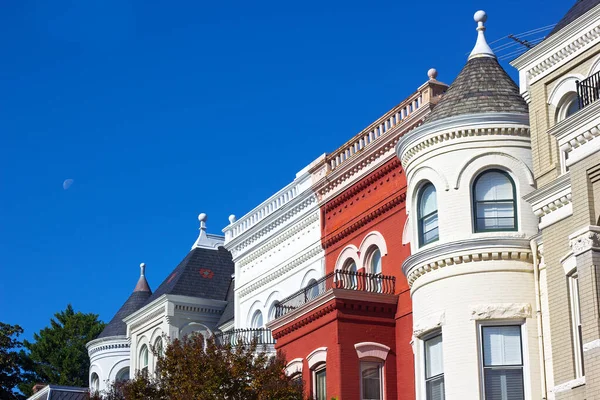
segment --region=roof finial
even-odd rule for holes
[[[205,213],[201,213],[198,215],[198,219],[200,222],[200,228],[198,228],[202,231],[206,231],[206,226],[207,216]]]
[[[478,36],[476,44],[471,53],[469,59],[476,57],[491,57],[496,58],[495,54],[489,46],[486,40],[484,32],[485,32],[486,28],[484,24],[487,20],[487,15],[485,11],[479,10],[474,15],[474,19],[478,24],[477,30],[478,32]]]
[[[430,70],[429,68],[427,75],[428,73],[429,80],[436,80],[438,73],[436,69],[435,68],[431,68]]]
[[[207,234],[206,230],[207,230],[206,224],[207,218],[207,214],[203,213],[198,214],[198,219],[200,223],[199,234],[197,239],[191,249],[198,248],[218,249],[218,246],[222,245],[223,241],[221,237]]]
[[[146,279],[145,274],[146,264],[141,262],[140,267],[140,276],[136,285],[134,292],[151,292],[150,288]]]

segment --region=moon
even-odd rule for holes
[[[65,190],[69,189],[74,182],[74,180],[72,179],[66,179],[63,183],[63,189]]]

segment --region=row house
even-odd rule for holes
[[[511,63],[519,70],[521,95],[527,100],[531,117],[531,131],[533,158],[533,172],[537,189],[525,197],[538,218],[540,233],[535,239],[540,255],[539,278],[543,319],[543,372],[546,378],[541,390],[548,399],[600,399],[600,289],[600,151],[600,0],[581,0],[576,2],[542,42]]]

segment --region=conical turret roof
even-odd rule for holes
[[[501,66],[493,52],[487,43],[484,35],[487,16],[484,11],[479,11],[473,16],[478,25],[478,36],[476,44],[465,66],[430,114],[425,120],[426,123],[462,115],[499,112],[519,113],[528,114],[528,106],[520,94],[519,89],[515,83]]]
[[[117,312],[98,337],[99,338],[103,338],[115,336],[125,336],[126,334],[127,327],[123,319],[134,312],[140,309],[146,302],[152,293],[145,276],[145,264],[140,264],[141,271],[140,276],[133,292]]]

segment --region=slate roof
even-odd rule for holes
[[[123,319],[134,312],[140,309],[146,302],[151,295],[151,291],[134,291],[107,325],[98,337],[98,338],[102,338],[114,336],[122,336],[126,335],[126,325]]]
[[[528,106],[520,94],[517,86],[500,65],[495,57],[472,57],[467,63],[456,79],[448,89],[439,102],[425,120],[425,123],[461,115],[495,112],[501,112],[528,113]]]
[[[234,269],[231,253],[223,247],[218,247],[218,249],[211,249],[196,247],[195,246],[147,300],[145,304],[148,304],[165,294],[180,295],[207,299],[222,300],[226,299],[229,286]]]
[[[227,304],[220,319],[217,324],[217,327],[219,327],[230,321],[234,319],[234,279],[231,279],[226,298]]]
[[[577,0],[576,2],[556,25],[547,37],[549,37],[556,33],[586,13],[599,4],[600,4],[600,0]]]
[[[48,391],[40,397],[32,396],[40,400],[87,400],[89,397],[87,388],[83,388],[66,386],[49,385],[41,390],[43,391]]]

